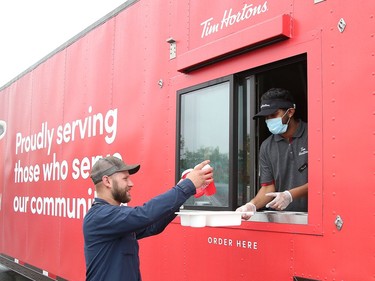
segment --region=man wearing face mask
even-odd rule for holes
[[[308,176],[307,170],[308,158],[308,149],[307,124],[301,120],[294,118],[296,107],[292,97],[288,90],[278,88],[272,88],[262,95],[261,101],[260,112],[256,114],[253,118],[257,118],[264,117],[268,128],[272,135],[267,138],[261,145],[259,155],[259,167],[261,188],[255,197],[246,204],[238,208],[237,211],[246,212],[253,212],[264,207],[276,210],[295,211],[300,211],[307,212]],[[250,214],[244,214],[243,219],[250,219]]]

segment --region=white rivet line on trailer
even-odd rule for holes
[[[39,269],[40,270],[41,270],[43,275],[56,280],[57,276],[53,274],[52,274],[45,270]],[[16,258],[13,258],[14,262],[21,265],[24,263],[22,262],[20,262],[20,260]]]

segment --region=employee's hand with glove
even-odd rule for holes
[[[265,206],[268,208],[272,208],[276,210],[284,210],[293,200],[291,193],[287,190],[283,192],[273,192],[265,194],[266,196],[275,197],[275,198]]]
[[[255,215],[256,210],[256,206],[252,203],[248,203],[236,209],[236,212],[247,212],[241,215],[242,219],[246,220],[250,219],[250,218],[254,213]]]

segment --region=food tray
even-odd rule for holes
[[[241,225],[241,217],[244,212],[226,211],[184,211],[175,213],[180,216],[182,226],[200,227],[211,226],[209,227],[230,226],[237,226]],[[247,212],[250,213],[252,212]]]

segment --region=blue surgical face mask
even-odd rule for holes
[[[282,121],[283,118],[287,113],[289,109],[288,109],[282,117],[272,118],[273,119],[268,119],[265,121],[269,130],[272,134],[282,134],[286,132],[288,127],[288,124],[290,120],[290,117],[286,124],[283,124]]]

